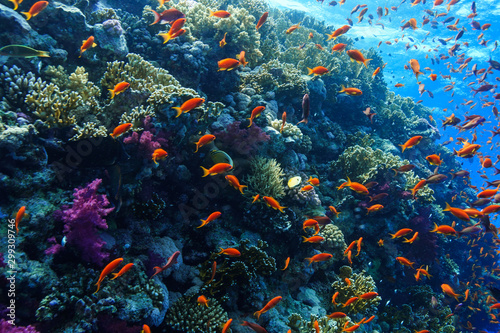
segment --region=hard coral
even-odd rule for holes
[[[72,207],[67,206],[63,206],[62,210],[54,212],[54,216],[65,223],[63,234],[66,236],[66,246],[76,248],[80,253],[83,260],[89,262],[102,265],[109,255],[104,251],[103,246],[106,244],[99,235],[98,229],[108,229],[105,218],[114,208],[105,208],[110,204],[105,195],[96,194],[98,189],[103,179],[96,179],[83,188],[76,188],[73,195],[74,199]]]

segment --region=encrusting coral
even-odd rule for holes
[[[336,225],[332,224],[328,224],[322,229],[320,235],[326,240],[320,246],[325,249],[325,251],[332,254],[335,261],[342,259],[344,255],[343,253],[347,246],[345,242],[344,236],[342,232]]]

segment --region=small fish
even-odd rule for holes
[[[186,21],[186,19],[182,17],[176,20],[172,23],[168,33],[159,33],[158,35],[162,37],[164,39],[163,44],[164,44],[173,39],[180,36],[185,33],[185,30],[183,29],[182,28]]]
[[[111,99],[112,99],[117,95],[123,92],[129,88],[130,86],[131,85],[127,82],[123,81],[115,85],[113,89],[107,89],[110,91],[111,95]]]
[[[337,93],[346,93],[347,95],[354,96],[358,96],[362,95],[362,91],[359,89],[353,87],[349,87],[347,88],[342,85],[341,86],[342,90]]]
[[[263,13],[256,26],[256,30],[260,30],[259,29],[266,21],[268,17],[269,13],[270,12],[267,12]]]
[[[303,187],[300,189],[300,192],[307,191],[305,192],[312,190],[313,188],[313,186],[311,185],[307,185]]]
[[[165,150],[160,148],[155,150],[152,155],[153,162],[157,165],[158,163],[157,161],[165,158],[169,155],[168,154]]]
[[[156,266],[153,269],[155,272],[150,278],[164,271],[172,266],[177,263],[177,259],[181,253],[179,252],[181,251],[176,251],[168,258],[167,263],[163,266],[162,267]]]
[[[290,257],[287,257],[286,261],[285,259],[285,265],[283,269],[280,269],[283,271],[287,269],[289,265],[290,261]]]
[[[16,57],[21,58],[44,57],[50,57],[48,52],[46,51],[35,50],[35,49],[22,45],[8,45],[1,48],[0,49],[0,56]]]
[[[288,207],[284,207],[280,205],[278,201],[271,197],[265,196],[263,198],[264,201],[268,207],[272,207],[273,209],[278,210],[283,213],[284,213],[283,209]]]
[[[239,66],[240,65],[240,61],[236,59],[231,58],[228,58],[218,61],[218,71],[229,71]]]
[[[241,51],[240,54],[239,54],[236,56],[239,61],[240,65],[243,65],[244,68],[248,63],[245,59],[245,51]]]
[[[451,286],[447,284],[442,284],[441,286],[443,293],[451,297],[454,297],[457,301],[458,303],[458,296],[461,296],[458,294],[456,294]]]
[[[407,149],[412,148],[418,144],[419,144],[423,137],[421,136],[415,136],[411,138],[403,145],[399,145],[402,147],[402,152],[404,152],[406,148]]]
[[[113,280],[121,276],[133,267],[135,265],[132,263],[130,263],[126,265],[117,273],[112,273],[113,276],[114,277],[109,280]]]
[[[250,124],[246,127],[251,127],[254,119],[261,115],[261,114],[265,109],[267,107],[263,106],[258,106],[254,108],[251,113],[251,117],[250,118],[246,118],[250,121]]]
[[[90,36],[87,40],[84,40],[80,49],[80,54],[79,58],[81,57],[83,53],[89,49],[97,46],[97,45],[94,41],[94,36]]]
[[[306,94],[303,96],[302,105],[302,111],[303,109],[302,115],[302,119],[297,125],[301,123],[305,123],[306,124],[308,123],[308,119],[310,112],[310,105],[309,96],[310,95]]]
[[[182,104],[181,107],[172,107],[172,109],[176,110],[177,113],[175,118],[179,117],[182,113],[186,113],[200,106],[205,102],[205,99],[201,98],[191,98]]]
[[[15,222],[16,234],[20,233],[19,232],[19,224],[25,215],[26,206],[22,206],[18,211],[15,218]]]
[[[126,124],[122,124],[116,127],[110,135],[114,139],[125,133],[133,127],[132,123],[124,123]]]
[[[304,258],[309,261],[309,265],[314,262],[319,262],[326,261],[332,258],[333,256],[332,254],[326,253],[320,253],[308,258]]]
[[[399,230],[394,234],[390,234],[391,238],[393,239],[402,237],[412,232],[413,232],[413,230],[409,228],[404,228]]]
[[[297,29],[300,28],[300,23],[299,23],[295,25],[293,25],[289,28],[287,29],[285,33],[288,34],[290,34]]]
[[[286,112],[283,112],[282,117],[282,124],[280,128],[280,132],[281,134],[286,123]]]
[[[267,330],[265,329],[261,326],[255,323],[250,322],[246,321],[242,321],[244,322],[240,325],[249,327],[254,331],[258,333],[267,333]]]
[[[196,149],[194,152],[194,153],[198,152],[199,148],[212,142],[216,139],[215,135],[207,134],[205,135],[204,135],[195,143],[196,145]]]
[[[105,266],[101,273],[97,283],[96,282],[97,288],[97,289],[94,293],[94,294],[98,292],[99,291],[101,282],[105,279],[104,278],[117,268],[121,263],[123,260],[123,258],[117,258]]]
[[[315,74],[313,75],[315,76],[319,75],[320,76],[325,74],[329,72],[330,71],[326,68],[322,66],[318,66],[312,69],[310,68],[307,68],[308,72],[308,76],[309,75]]]
[[[259,320],[260,316],[264,313],[270,310],[276,306],[282,299],[282,296],[277,296],[269,301],[261,310],[255,312],[254,315],[255,316],[257,317],[257,320]]]
[[[159,23],[163,25],[168,23],[172,23],[181,18],[185,18],[185,14],[174,8],[173,8],[166,10],[161,13],[157,13],[156,11],[150,9],[146,9],[153,13],[155,20],[149,25],[153,25]]]
[[[214,17],[223,18],[227,18],[231,16],[232,15],[228,12],[224,10],[219,10],[214,12],[210,10],[209,9],[210,13],[209,17],[216,16]]]
[[[374,205],[373,205],[367,208],[367,214],[365,215],[369,215],[369,213],[378,211],[384,208],[384,206],[380,204],[376,204]]]
[[[324,241],[324,238],[320,236],[312,236],[308,238],[304,236],[302,236],[304,240],[303,241],[303,242],[316,243],[320,243]]]
[[[26,20],[30,20],[31,18],[36,16],[43,10],[48,6],[49,2],[47,1],[39,1],[35,3],[34,3],[28,12],[20,12],[26,16]]]
[[[205,177],[209,175],[212,176],[226,172],[232,169],[234,167],[230,164],[226,163],[217,163],[209,169],[207,169],[202,166],[201,167],[204,173],[202,177]]]
[[[207,219],[205,220],[201,219],[199,220],[203,223],[201,225],[196,228],[200,228],[215,220],[221,216],[222,214],[221,212],[217,211],[212,213],[211,213]]]
[[[403,257],[396,257],[396,260],[401,264],[404,266],[407,266],[413,268],[413,266],[415,263]]]
[[[209,301],[204,295],[200,295],[197,299],[198,306],[199,305],[209,307],[208,305],[208,301]]]
[[[144,323],[141,333],[151,333],[151,330],[149,326],[145,324]]]
[[[227,333],[229,328],[231,324],[233,319],[229,319],[223,326],[222,333]]]
[[[241,256],[241,252],[234,248],[225,248],[227,249],[220,248],[221,250],[217,255],[225,254],[226,255],[230,257],[237,257]]]
[[[363,63],[367,69],[367,63],[373,59],[368,59],[364,58],[363,54],[358,50],[348,50],[346,52],[351,59],[351,61],[355,61],[358,63]]]
[[[247,187],[246,185],[241,185],[239,182],[239,181],[236,176],[232,175],[226,175],[225,177],[228,181],[230,185],[241,192],[241,194],[244,194],[243,189]]]
[[[226,39],[227,33],[226,31],[222,39],[222,40],[219,41],[219,46],[222,48],[227,44]]]

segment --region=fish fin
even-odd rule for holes
[[[114,277],[109,280],[113,280],[117,278],[118,277],[118,273],[112,273],[113,276]]]
[[[163,44],[167,43],[171,38],[172,37],[170,33],[161,33],[157,35],[161,36],[164,39]]]
[[[111,99],[113,99],[115,96],[115,91],[112,89],[107,89],[110,91],[111,95]]]
[[[39,51],[39,52],[38,56],[41,57],[50,57],[49,52],[47,51]]]
[[[247,127],[251,127],[252,123],[252,118],[246,118],[249,119],[250,123]]]
[[[26,20],[30,20],[32,16],[32,14],[28,12],[20,12],[26,16]]]
[[[239,189],[242,195],[243,193],[244,195],[243,188],[249,187],[245,185],[240,185]]]
[[[8,0],[8,1],[13,3],[14,5],[14,6],[13,10],[17,10],[18,8],[18,3],[14,0]]]
[[[365,59],[363,62],[363,63],[367,69],[367,63],[373,59]]]
[[[199,166],[202,168],[203,172],[204,173],[202,177],[205,177],[209,175],[210,174],[209,170],[203,167],[203,166]]]
[[[201,225],[196,228],[201,228],[202,227],[206,224],[206,220],[201,219],[199,220],[203,223]]]
[[[210,14],[209,17],[210,17],[214,16],[214,12],[209,9]]]
[[[179,107],[171,107],[176,110],[177,114],[176,114],[175,118],[179,117],[182,113],[182,109]]]
[[[154,22],[149,25],[152,25],[157,24],[160,20],[161,16],[160,18],[160,14],[155,11],[151,9],[147,9],[149,10],[154,14],[155,18]]]
[[[309,75],[313,74],[313,70],[311,68],[307,67],[308,72],[308,76]]]
[[[96,47],[98,45],[94,42],[91,47]]]
[[[405,145],[398,145],[402,147],[402,152],[404,152],[406,148]]]
[[[445,209],[442,210],[444,211],[450,211],[451,207],[446,201],[446,205]]]

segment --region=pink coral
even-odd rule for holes
[[[241,121],[235,121],[227,126],[226,130],[214,133],[217,138],[217,141],[226,147],[242,155],[249,155],[256,151],[260,144],[268,141],[271,138],[259,127],[254,124],[248,128],[240,128]]]

